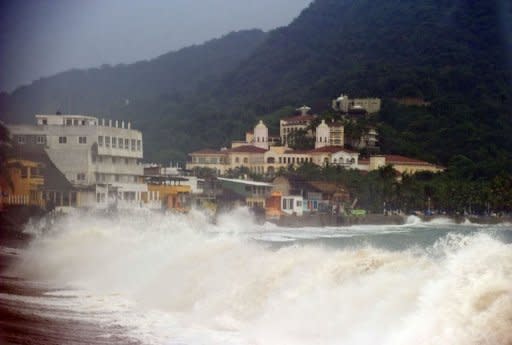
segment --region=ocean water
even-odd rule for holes
[[[467,222],[459,225],[445,218],[426,223],[412,216],[405,225],[335,227],[323,228],[280,228],[269,223],[257,226],[246,209],[239,209],[219,218],[216,225],[210,224],[206,216],[197,211],[184,215],[163,215],[139,211],[107,217],[79,213],[59,219],[44,231],[42,224],[32,223],[25,229],[36,235],[29,248],[16,252],[20,259],[8,274],[53,287],[42,296],[22,296],[3,294],[2,299],[39,306],[31,311],[49,319],[69,318],[96,323],[105,330],[122,328],[125,336],[147,344],[246,344],[250,345],[337,344],[465,344],[512,344],[512,224],[478,225]]]

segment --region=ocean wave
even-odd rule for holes
[[[249,219],[245,209],[232,214],[225,214],[215,225],[199,214],[179,215],[139,214],[107,218],[83,214],[60,218],[46,231],[34,231],[38,234],[24,253],[14,271],[22,277],[47,281],[82,292],[74,297],[84,304],[93,303],[95,313],[112,308],[112,320],[133,329],[133,334],[145,343],[163,344],[178,341],[187,344],[377,344],[512,344],[512,247],[491,233],[479,232],[450,232],[454,224],[432,223],[430,228],[437,229],[449,224],[448,231],[431,246],[424,248],[415,247],[392,251],[366,244],[336,248],[316,243],[306,244],[295,239],[353,236],[357,231],[409,231],[401,226],[362,227],[354,229],[294,229],[277,229],[268,225],[257,225]],[[42,297],[48,303],[61,303],[70,308],[78,308],[76,303],[54,301],[74,294],[67,289]],[[288,245],[270,248],[266,242],[287,241]],[[130,301],[122,308],[113,308],[119,300]]]

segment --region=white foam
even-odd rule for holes
[[[62,309],[80,311],[80,317],[100,315],[101,322],[126,326],[132,336],[147,344],[340,344],[511,344],[510,322],[512,315],[512,247],[484,233],[449,234],[427,250],[389,251],[368,246],[338,249],[300,242],[275,248],[259,242],[338,237],[411,231],[416,226],[359,226],[354,228],[286,229],[256,225],[248,220],[246,210],[238,210],[232,217],[224,214],[214,226],[199,214],[178,215],[138,214],[112,219],[81,215],[61,219],[45,234],[40,234],[22,255],[22,260],[16,271],[20,276],[74,287],[23,301]],[[441,229],[446,223],[433,223],[431,227]]]

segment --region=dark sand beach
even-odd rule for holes
[[[90,344],[94,345],[109,344],[137,344],[139,343],[123,335],[125,331],[122,327],[103,327],[99,324],[77,320],[72,317],[67,318],[62,310],[54,310],[50,307],[42,308],[41,304],[25,301],[27,297],[39,297],[52,290],[47,286],[38,282],[25,280],[12,274],[9,269],[19,259],[18,250],[22,249],[30,242],[30,236],[22,233],[20,229],[3,226],[0,233],[0,344],[49,345],[57,345]],[[57,318],[40,316],[46,314],[51,314],[56,312],[62,316]],[[73,316],[71,311],[69,316]]]

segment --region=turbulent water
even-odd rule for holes
[[[78,214],[60,219],[44,232],[39,224],[30,225],[26,230],[37,234],[28,248],[20,253],[21,261],[8,273],[55,287],[52,291],[37,297],[22,297],[6,294],[0,298],[41,305],[40,312],[47,318],[75,318],[97,323],[102,327],[123,327],[126,336],[147,344],[277,344],[281,345],[306,344],[512,344],[512,225],[495,225],[455,224],[443,219],[427,223],[409,217],[407,225],[285,229],[270,224],[256,225],[244,208],[219,218],[214,226],[199,212],[182,215],[160,215],[142,212],[106,217]]]

